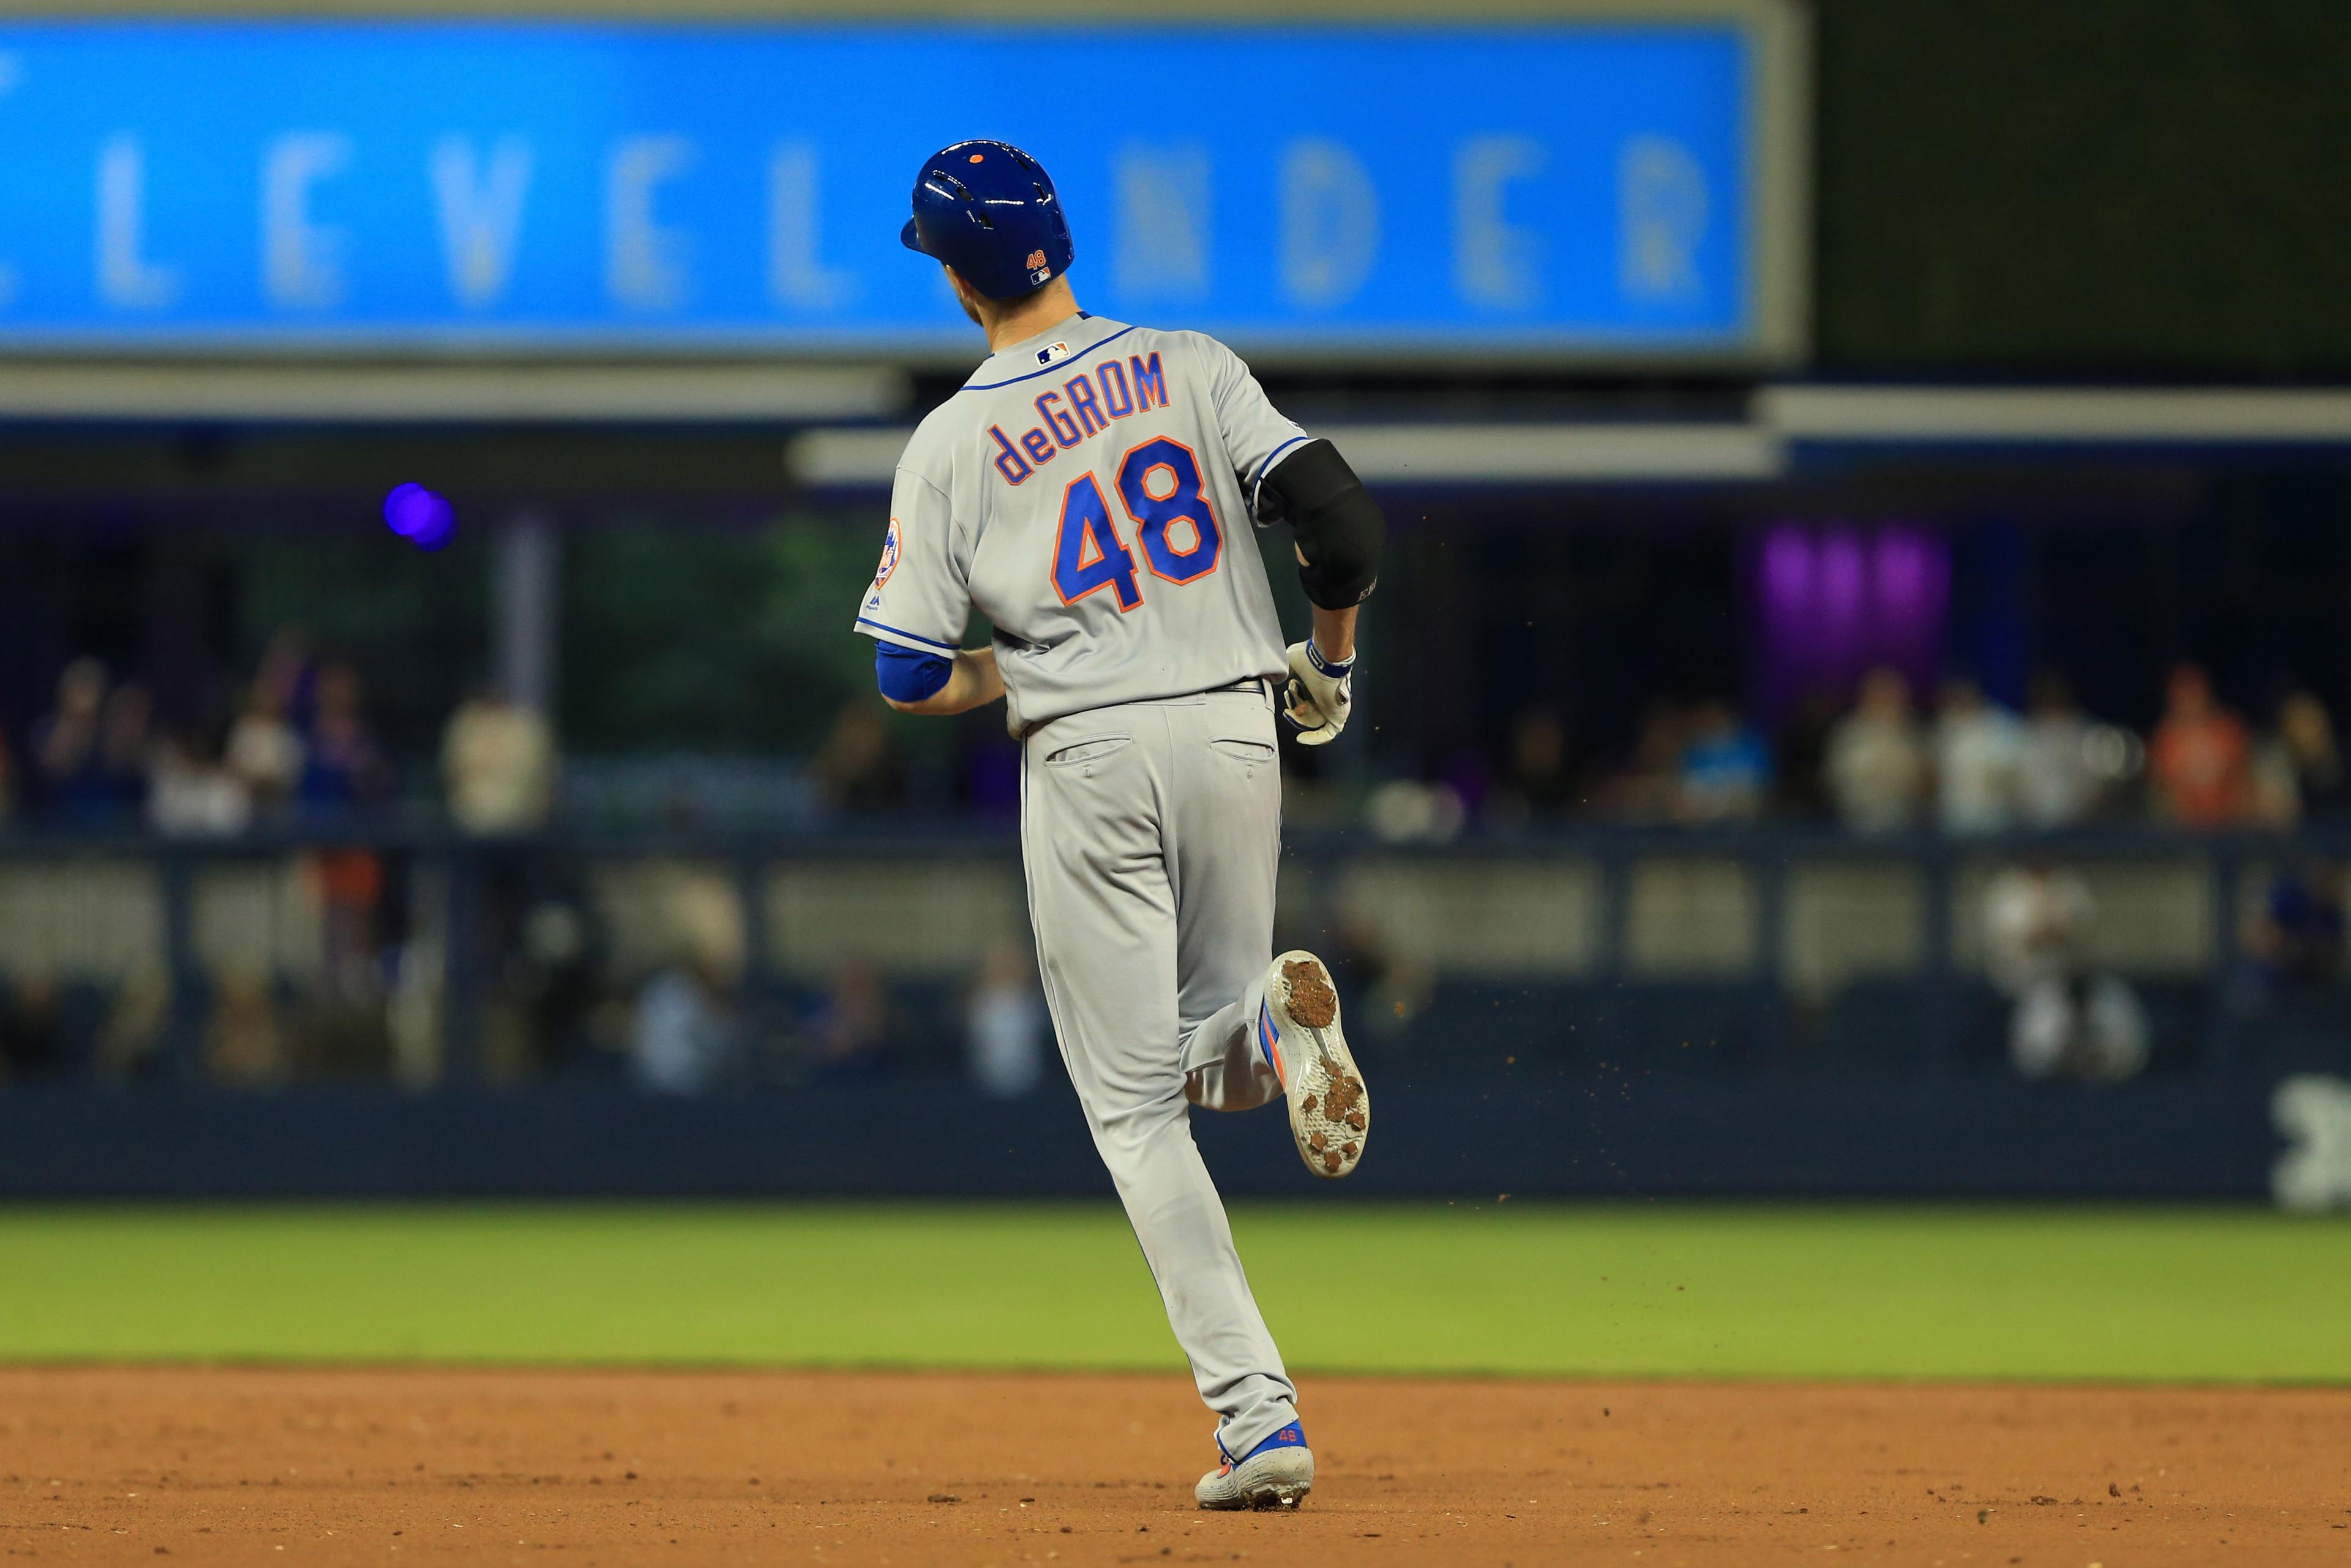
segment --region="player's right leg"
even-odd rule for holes
[[[1161,842],[1161,802],[1169,796],[1169,727],[1163,705],[1137,704],[1085,713],[1045,726],[1024,743],[1021,841],[1040,966],[1061,1049],[1100,1153],[1124,1204],[1203,1399],[1219,1416],[1218,1440],[1226,1453],[1246,1456],[1296,1422],[1295,1392],[1248,1285],[1220,1200],[1191,1137],[1177,1033],[1176,898]]]

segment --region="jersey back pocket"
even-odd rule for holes
[[[1131,744],[1132,737],[1121,735],[1099,737],[1073,744],[1048,754],[1045,759],[1047,766],[1062,767],[1096,760],[1112,754]]]

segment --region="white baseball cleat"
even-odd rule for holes
[[[1368,1092],[1340,1028],[1338,997],[1326,967],[1311,954],[1295,949],[1274,959],[1267,975],[1264,1001],[1256,1025],[1258,1047],[1284,1086],[1295,1143],[1303,1160],[1315,1175],[1334,1180],[1352,1172],[1360,1158],[1368,1127]]]
[[[1299,1426],[1294,1422],[1253,1448],[1247,1457],[1237,1461],[1220,1450],[1221,1469],[1204,1475],[1196,1486],[1196,1500],[1201,1509],[1222,1511],[1293,1509],[1311,1490],[1315,1465]]]

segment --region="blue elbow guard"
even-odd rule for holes
[[[952,661],[941,655],[913,650],[892,643],[876,642],[876,677],[882,694],[894,702],[915,703],[935,695],[946,685],[952,672]]]

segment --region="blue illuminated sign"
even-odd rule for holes
[[[1757,35],[1736,20],[1523,26],[636,26],[41,23],[0,25],[0,349],[246,350],[263,348],[864,352],[967,351],[970,335],[933,266],[897,243],[917,162],[937,144],[981,134],[1019,141],[1053,170],[1077,239],[1072,281],[1090,308],[1127,319],[1204,328],[1256,351],[1750,354],[1771,347]]]

